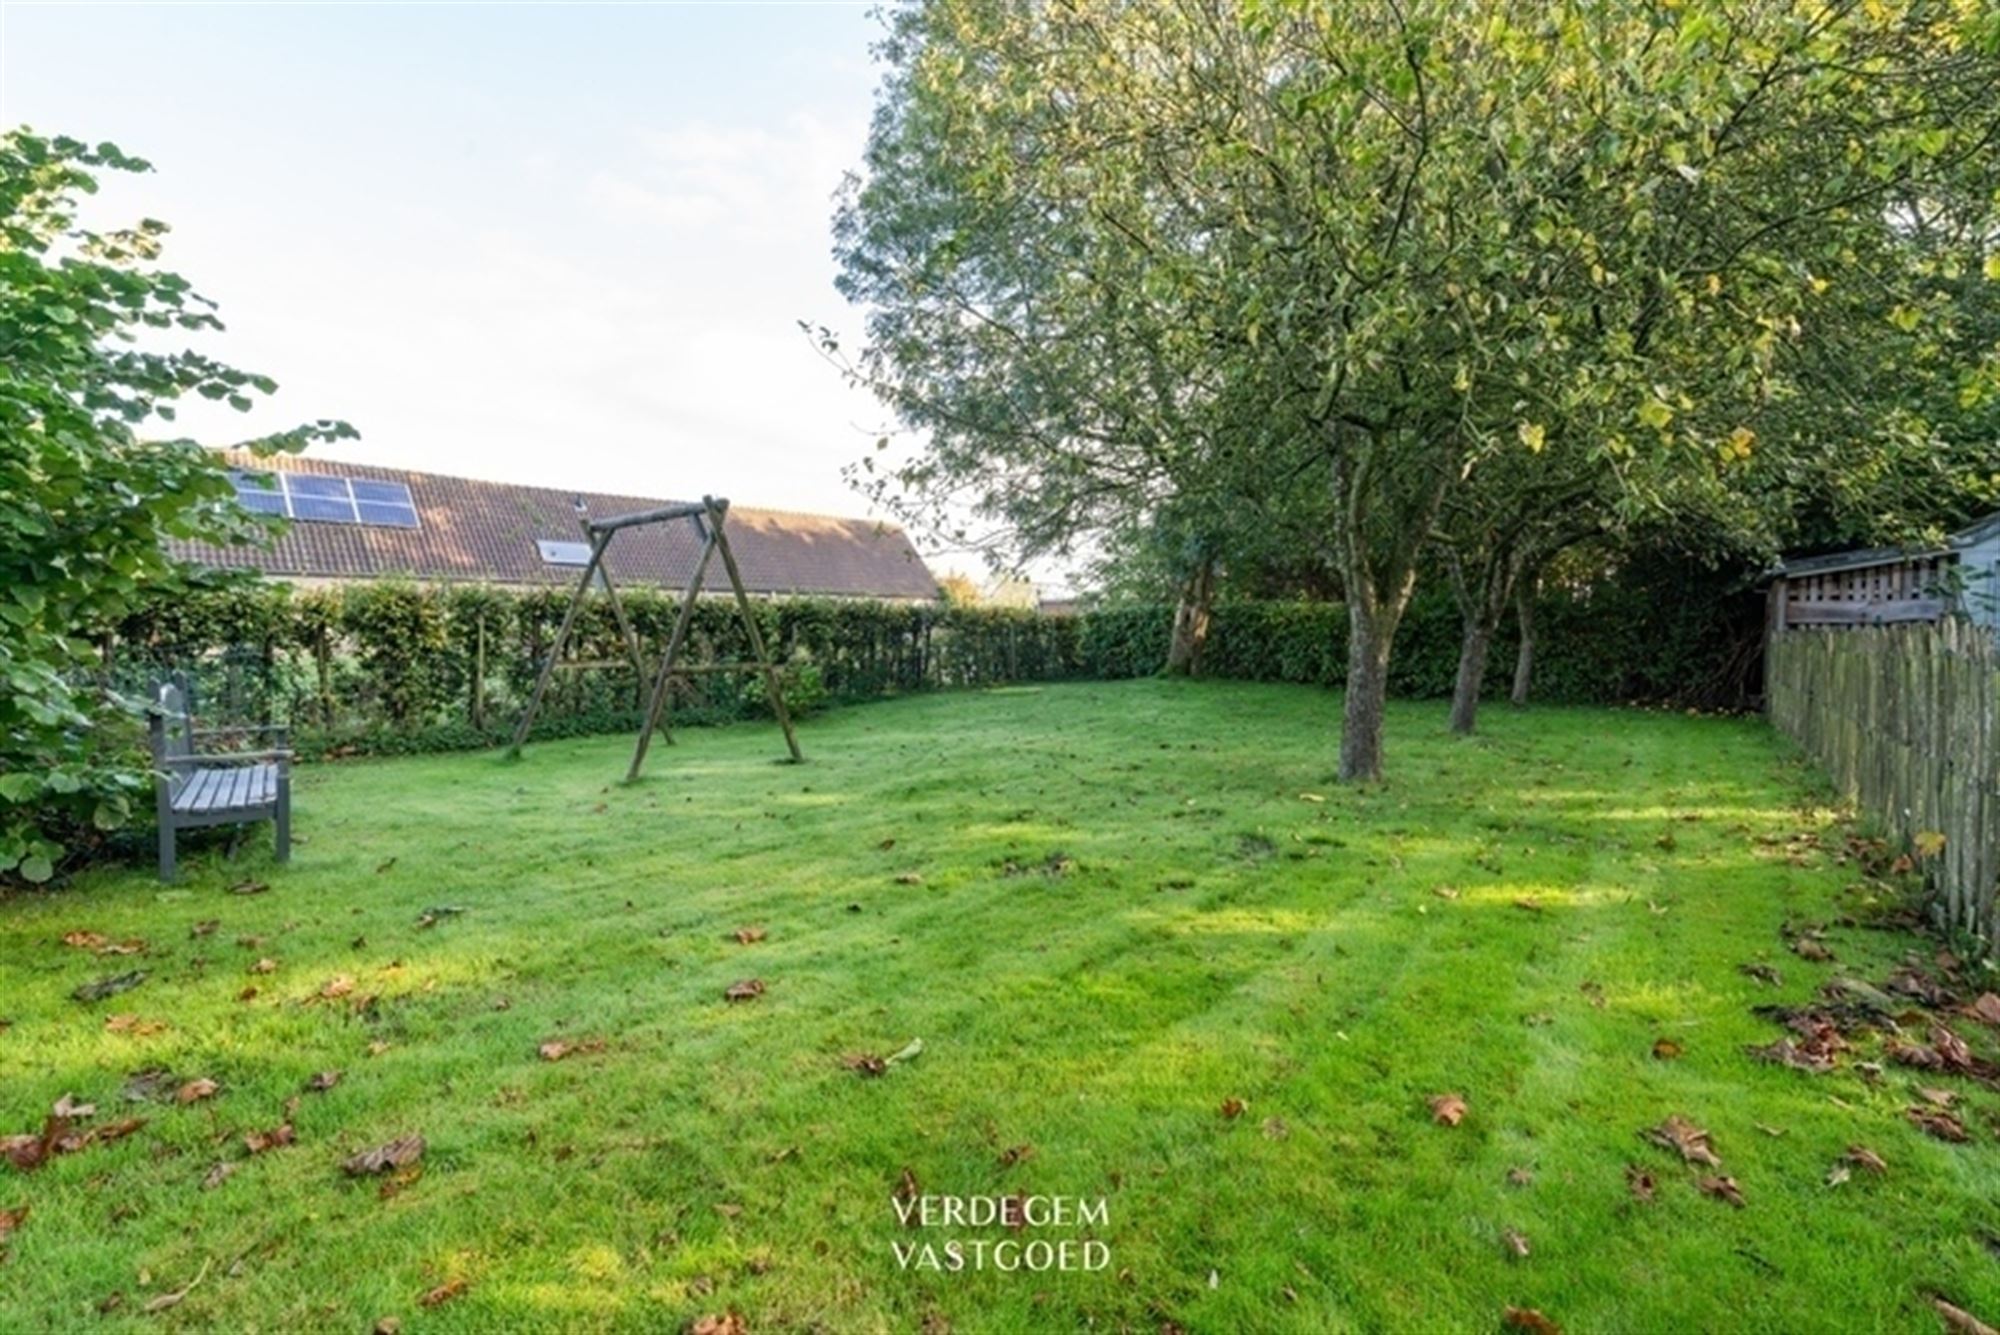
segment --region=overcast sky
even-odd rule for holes
[[[115,143],[155,164],[153,174],[109,187],[89,217],[102,224],[155,216],[172,224],[167,261],[218,302],[228,330],[209,349],[232,363],[275,376],[281,392],[248,418],[222,410],[183,414],[183,429],[217,445],[321,415],[348,419],[363,435],[339,457],[505,480],[682,497],[714,492],[745,504],[855,515],[868,508],[839,476],[886,425],[872,397],[845,388],[796,327],[800,319],[856,328],[831,282],[829,198],[861,153],[874,81],[868,50],[880,29],[863,4],[579,6],[425,5],[38,5],[0,2],[0,122]]]

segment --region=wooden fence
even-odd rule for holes
[[[1992,950],[2000,940],[2000,910],[1996,910],[1996,881],[2000,881],[2000,646],[1991,633],[1955,617],[1933,624],[1784,630],[1772,635],[1767,654],[1767,697],[1770,719],[1822,766],[1843,794],[1894,838],[1915,850],[1935,897],[1934,914],[1940,924],[1973,932]],[[1941,850],[1933,847],[1937,833],[1945,836]]]

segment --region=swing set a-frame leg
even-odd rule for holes
[[[630,784],[638,779],[648,750],[651,737],[656,727],[665,732],[664,718],[669,695],[672,670],[686,639],[696,601],[699,596],[710,559],[717,545],[715,533],[711,533],[705,543],[681,603],[651,694],[626,781]]]
[[[611,535],[607,534],[594,538],[590,556],[562,620],[548,655],[544,661],[512,742],[507,753],[510,758],[518,757],[527,738],[553,673],[592,581],[599,569]]]
[[[796,737],[783,696],[779,677],[767,651],[738,568],[724,530],[728,502],[705,497],[704,504],[708,506],[712,517],[714,541],[721,554],[743,622],[747,638],[765,679],[770,703],[784,734],[792,763],[802,763],[804,758]]]

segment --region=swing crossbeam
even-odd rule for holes
[[[616,616],[634,667],[642,679],[646,676],[636,634],[629,625],[603,562],[617,533],[642,525],[692,520],[703,544],[656,674],[627,781],[638,779],[655,729],[672,741],[666,719],[671,680],[700,673],[761,672],[770,701],[785,738],[792,763],[804,760],[783,696],[779,670],[771,661],[725,530],[729,501],[708,496],[698,503],[684,503],[601,519],[590,519],[578,500],[579,519],[590,543],[590,553],[518,725],[508,755],[518,757],[527,739],[554,671],[601,664],[563,663],[560,657],[594,581],[601,584]],[[754,659],[719,664],[684,664],[676,661],[687,639],[696,602],[702,590],[711,557],[720,555]]]

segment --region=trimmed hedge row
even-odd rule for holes
[[[568,596],[564,590],[504,591],[486,587],[426,587],[390,582],[334,590],[258,584],[220,589],[151,606],[103,637],[106,683],[137,692],[166,670],[189,675],[201,710],[219,720],[286,719],[306,753],[434,751],[490,745],[506,736],[553,641]],[[1060,619],[1017,610],[793,599],[755,603],[762,633],[786,666],[787,700],[797,710],[926,689],[1077,677],[1107,679],[1151,675],[1166,659],[1172,608],[1127,605]],[[1563,702],[1673,701],[1711,707],[1742,706],[1753,681],[1761,615],[1754,595],[1731,594],[1717,577],[1672,572],[1543,597],[1539,612],[1535,698]],[[1338,603],[1224,602],[1216,607],[1202,668],[1215,677],[1337,686],[1344,678],[1348,619]],[[636,729],[645,691],[604,599],[587,604],[538,721],[538,737]],[[1415,601],[1398,635],[1390,690],[1407,698],[1449,695],[1456,670],[1460,622],[1448,599],[1429,594]],[[677,721],[718,723],[768,710],[760,678],[717,674],[699,678],[673,704]],[[689,649],[692,663],[749,658],[734,604],[720,599],[698,603]],[[622,598],[646,654],[656,654],[671,628],[676,599],[636,589]],[[1504,697],[1515,659],[1510,625],[1492,650],[1488,694]]]

